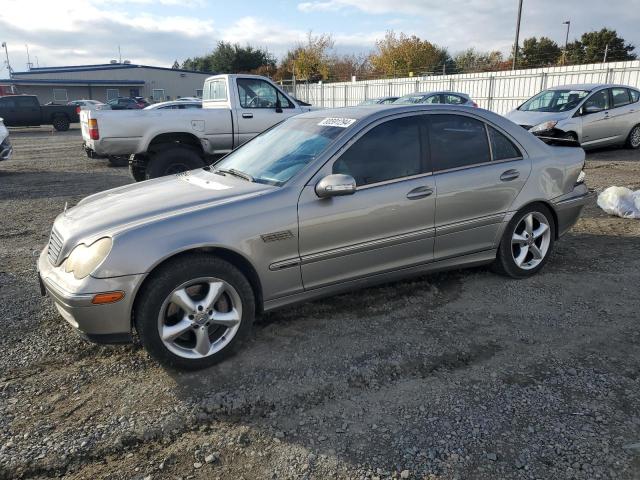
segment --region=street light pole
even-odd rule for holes
[[[8,53],[8,50],[6,42],[2,42],[1,47],[3,47],[5,49],[6,61],[7,68],[9,73],[9,77],[11,78],[13,71],[10,65]]]
[[[562,61],[562,65],[565,65],[566,61],[568,42],[569,33],[570,27],[570,20],[564,22],[562,23],[567,25],[565,43]]]
[[[521,18],[522,10],[522,6],[523,0],[519,0],[518,14],[517,19],[516,31],[514,47],[513,55],[513,59],[512,70],[516,69],[517,58],[518,52],[519,37]]]

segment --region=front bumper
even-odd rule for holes
[[[578,184],[571,193],[561,196],[553,200],[554,209],[556,213],[558,221],[558,238],[564,234],[577,222],[582,210],[587,203],[595,198],[596,194],[594,191],[588,189],[585,184]]]
[[[100,343],[118,343],[131,341],[132,317],[133,300],[138,287],[144,278],[143,274],[100,279],[89,276],[81,280],[76,280],[72,274],[64,272],[64,268],[51,266],[45,250],[40,255],[38,262],[38,271],[45,291],[52,298],[59,313],[65,320],[87,338]],[[124,292],[124,298],[114,303],[98,305],[91,303],[96,293],[119,291]]]

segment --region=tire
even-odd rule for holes
[[[107,156],[108,160],[111,166],[116,167],[122,167],[127,166],[129,162],[128,157],[129,156]]]
[[[146,170],[145,166],[141,166],[138,162],[135,162],[130,160],[128,164],[129,168],[129,172],[132,178],[137,182],[143,181],[147,179],[146,174]]]
[[[151,356],[165,366],[185,370],[198,370],[215,364],[231,356],[250,334],[256,311],[254,293],[246,277],[234,266],[228,262],[212,255],[194,254],[178,257],[164,265],[147,280],[136,300],[135,313],[135,325],[142,344]],[[210,298],[214,298],[213,302],[207,307]],[[161,329],[164,333],[166,339],[161,338]]]
[[[68,118],[64,116],[58,116],[53,118],[52,124],[56,131],[68,131],[70,126],[70,123]]]
[[[633,127],[630,132],[626,142],[627,147],[632,149],[636,149],[640,148],[640,124]]]
[[[193,148],[177,146],[179,147],[171,147],[160,151],[151,156],[147,164],[146,173],[146,179],[150,179],[178,173],[185,171],[203,167],[205,163],[201,156]]]
[[[556,228],[553,215],[549,208],[541,204],[533,204],[524,208],[515,214],[505,229],[497,253],[496,259],[492,265],[494,272],[514,278],[524,278],[534,275],[544,267],[553,249],[556,232]],[[540,233],[531,240],[531,233],[536,233],[544,222],[548,229]],[[527,226],[527,217],[532,219],[532,229]],[[537,258],[539,254],[542,258]]]

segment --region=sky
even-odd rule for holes
[[[365,53],[374,49],[376,39],[382,38],[387,30],[417,35],[449,50],[453,54],[470,47],[482,50],[499,50],[508,55],[514,39],[518,0],[242,0],[236,1],[179,0],[0,0],[0,41],[8,44],[10,62],[15,72],[27,70],[26,44],[34,67],[105,63],[118,58],[118,44],[125,59],[133,63],[163,66],[211,51],[217,42],[222,40],[266,48],[278,58],[297,43],[304,40],[310,30],[315,34],[330,33],[334,40],[336,53]],[[598,0],[524,0],[521,31],[521,38],[546,35],[562,46],[566,27],[561,22],[571,20],[570,40],[583,32],[605,27],[614,29],[628,41],[640,47],[640,0],[617,0],[608,4]],[[4,62],[0,61],[0,79],[9,77]]]

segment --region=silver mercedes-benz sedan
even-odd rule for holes
[[[454,106],[392,105],[316,111],[293,117],[256,137],[212,166],[94,194],[59,215],[38,262],[42,291],[49,294],[63,318],[88,338],[98,342],[130,341],[134,329],[150,354],[166,365],[189,369],[204,368],[228,356],[248,336],[255,316],[267,310],[340,292],[436,270],[488,264],[506,276],[520,278],[536,274],[549,259],[555,241],[574,224],[590,194],[584,183],[584,152],[581,148],[550,146],[505,118],[485,110]]]
[[[631,148],[640,148],[640,90],[623,85],[607,84],[579,84],[554,87],[541,92],[528,100],[505,116],[536,135],[578,141],[583,148],[591,148],[615,145],[625,145]]]

